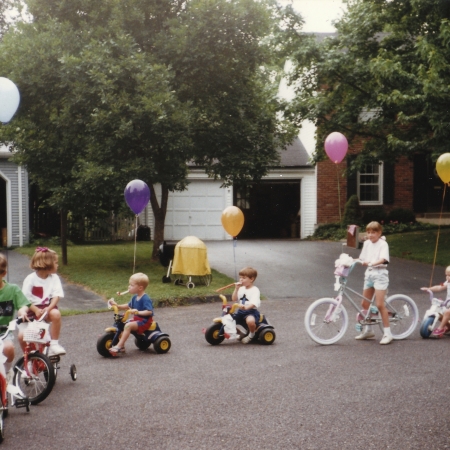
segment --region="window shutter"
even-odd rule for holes
[[[384,170],[383,179],[383,204],[390,205],[394,203],[395,177],[395,164],[385,162],[383,165]]]
[[[357,195],[357,172],[355,171],[354,173],[348,174],[347,179],[347,200],[353,195]],[[356,155],[349,155],[347,159],[347,167],[350,167],[351,163],[356,157]]]

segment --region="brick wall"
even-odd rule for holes
[[[317,223],[322,224],[326,223],[339,222],[341,217],[344,213],[345,204],[347,200],[347,180],[345,174],[347,166],[346,160],[336,165],[328,159],[317,164]],[[402,157],[395,166],[395,176],[394,203],[390,205],[383,205],[387,211],[397,208],[404,208],[413,210],[413,162],[406,158]],[[350,148],[348,154],[355,154],[361,150],[361,145],[353,145],[351,151]],[[340,191],[340,199],[341,211],[339,211],[339,189]],[[361,206],[361,209],[370,208],[366,206]]]

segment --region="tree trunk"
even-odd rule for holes
[[[63,266],[68,264],[67,249],[67,212],[65,209],[61,209],[60,214],[60,226],[61,242],[62,262]]]
[[[151,194],[150,199],[155,219],[155,227],[153,239],[153,245],[152,260],[156,260],[158,257],[158,250],[159,246],[163,243],[164,239],[165,215],[166,217],[167,206],[169,191],[167,187],[161,184],[161,204],[160,206],[156,197],[154,188],[153,184],[150,184],[150,188]]]

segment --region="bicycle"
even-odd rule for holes
[[[361,332],[364,326],[371,326],[378,325],[383,333],[384,327],[378,309],[375,305],[375,295],[371,300],[347,286],[348,277],[355,266],[362,261],[354,260],[349,267],[337,267],[334,273],[336,277],[335,289],[339,294],[334,298],[326,298],[318,299],[310,305],[306,312],[304,322],[307,333],[312,340],[321,345],[329,345],[338,342],[346,332],[348,325],[348,314],[342,302],[345,296],[357,311],[357,318],[356,331]],[[385,304],[388,311],[391,331],[394,340],[403,340],[413,333],[419,321],[419,313],[415,302],[408,296],[401,294],[395,294],[385,299]],[[354,301],[347,291],[370,303],[369,309],[365,310]]]
[[[29,411],[29,399],[21,393],[19,389],[14,384],[10,383],[8,384],[4,367],[4,363],[6,362],[6,358],[3,354],[3,343],[9,333],[15,329],[16,321],[11,321],[9,325],[0,327],[0,331],[3,335],[0,335],[0,443],[2,443],[4,439],[4,420],[8,414],[8,393],[11,398],[11,405],[18,407],[25,407],[28,413]]]
[[[25,345],[24,354],[16,363],[14,367],[14,383],[22,392],[26,394],[32,405],[36,405],[46,399],[52,390],[56,381],[57,371],[59,367],[60,356],[48,356],[48,349],[50,345],[50,337],[48,331],[50,324],[43,321],[46,314],[43,314],[38,320],[34,320],[27,322],[27,326],[23,334],[23,338]],[[76,380],[76,367],[72,365],[70,371],[73,380]],[[23,323],[20,318],[17,323]]]

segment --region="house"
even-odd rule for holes
[[[21,246],[29,242],[29,208],[28,185],[28,174],[25,168],[10,161],[11,154],[5,145],[0,148],[0,228],[2,232],[2,247]]]
[[[340,164],[336,165],[328,159],[317,164],[317,224],[339,222],[347,200],[354,194],[358,196],[362,212],[374,208],[383,208],[387,213],[398,208],[407,209],[415,213],[417,217],[432,217],[440,212],[442,207],[444,212],[450,211],[450,201],[449,196],[444,196],[444,185],[436,173],[435,164],[428,155],[416,154],[412,158],[400,157],[395,164],[383,162],[366,165],[363,170],[356,173],[345,175],[345,170],[357,153],[361,151],[362,144],[354,141],[349,148],[347,156]],[[339,177],[339,185],[336,178]]]
[[[244,214],[245,224],[238,238],[303,238],[313,234],[316,222],[316,169],[309,161],[309,150],[304,145],[310,146],[311,136],[300,136],[284,151],[280,152],[280,165],[274,168],[259,182],[249,183],[244,186],[221,187],[221,181],[209,178],[201,169],[191,168],[188,177],[190,183],[186,191],[170,193],[165,223],[165,240],[179,240],[189,235],[193,235],[203,240],[223,240],[231,238],[222,227],[221,220],[222,211],[227,207],[233,205],[238,206]],[[149,205],[141,217],[141,222],[151,228],[151,235],[154,236],[154,215]],[[160,195],[160,189],[156,186],[157,195]]]

